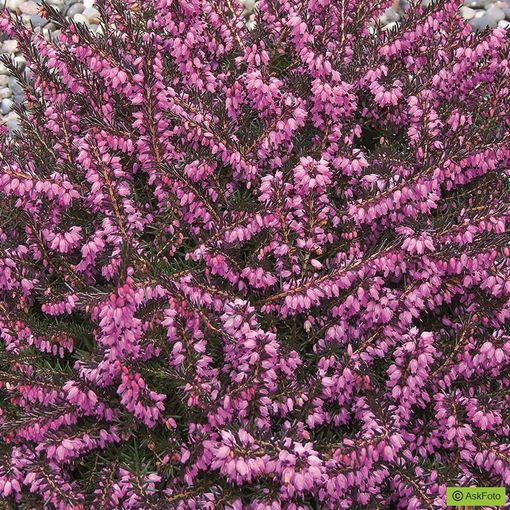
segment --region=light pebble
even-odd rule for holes
[[[253,11],[255,8],[257,2],[255,1],[257,0],[240,0],[240,2],[243,6],[243,7],[249,11]]]
[[[460,12],[463,18],[467,20],[474,18],[477,13],[477,11],[476,10],[469,7],[463,6],[460,8]]]
[[[18,47],[18,41],[14,39],[7,39],[9,40],[5,40],[2,44],[2,48],[4,52],[9,53],[14,53],[17,51]]]
[[[37,15],[39,10],[38,6],[35,2],[31,1],[27,1],[22,3],[18,6],[18,7],[21,12],[22,13],[29,16]]]
[[[12,11],[16,11],[20,5],[22,2],[23,4],[23,0],[7,0],[6,4],[8,9]]]
[[[9,120],[17,120],[19,117],[17,113],[13,111],[10,111],[3,119],[3,121],[4,123],[8,121]]]
[[[0,99],[2,99],[7,98],[12,96],[12,92],[10,88],[8,87],[2,87],[4,88],[0,88]]]
[[[81,23],[87,25],[89,25],[89,21],[86,17],[81,14],[76,14],[73,16],[73,20],[77,23]]]
[[[13,102],[10,98],[3,98],[0,104],[0,112],[5,115],[9,113],[14,103]]]
[[[83,16],[88,19],[90,23],[99,23],[100,19],[100,13],[97,9],[93,8],[86,8],[82,13]]]

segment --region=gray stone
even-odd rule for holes
[[[510,30],[510,21],[504,20],[502,20],[498,22],[498,27]]]
[[[0,75],[5,75],[9,74],[9,72],[7,68],[4,64],[0,62]]]
[[[12,92],[10,88],[6,87],[4,87],[0,89],[0,99],[2,99],[7,98],[12,96]]]
[[[0,88],[8,86],[9,76],[7,75],[0,75]]]
[[[8,98],[6,98],[2,100],[0,104],[0,112],[4,115],[8,114],[10,111],[13,105],[14,104],[12,100]]]
[[[476,17],[469,21],[471,25],[474,30],[483,30],[490,27],[493,28],[497,26],[497,22],[494,20],[484,15],[485,16],[477,17]]]
[[[486,14],[486,16],[496,21],[497,22],[502,20],[505,19],[505,14],[503,10],[493,5],[492,5],[487,9]]]
[[[484,9],[488,7],[492,1],[488,0],[465,0],[464,2],[464,6],[469,7],[475,9]]]
[[[30,21],[33,26],[36,27],[44,27],[48,22],[48,20],[38,15],[34,15],[30,17]]]
[[[474,18],[477,12],[476,10],[465,6],[464,6],[460,8],[460,12],[463,18],[467,20]]]
[[[388,8],[382,15],[380,18],[381,24],[386,25],[390,23],[399,21],[400,17],[398,13],[394,10],[392,8]]]
[[[16,104],[20,104],[24,102],[24,96],[22,95],[15,95],[14,97],[14,101]]]
[[[13,118],[9,119],[6,123],[6,126],[10,134],[11,133],[12,133],[20,130],[20,126],[18,118],[16,117],[17,118]]]
[[[14,95],[23,94],[23,89],[19,83],[18,83],[16,78],[12,77],[9,80],[9,88],[12,92]]]
[[[76,14],[81,14],[85,9],[85,7],[80,3],[75,3],[71,5],[70,5],[67,10],[66,12],[66,16],[71,17],[72,17]]]

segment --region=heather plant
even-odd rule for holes
[[[444,510],[446,485],[510,486],[510,286],[509,241],[510,35],[502,29],[474,34],[457,13],[458,1],[412,2],[401,24],[386,31],[375,21],[391,2],[348,0],[264,0],[239,3],[235,0],[103,0],[97,4],[104,22],[97,34],[64,18],[43,2],[41,11],[61,30],[58,39],[46,37],[3,12],[0,27],[23,48],[28,66],[26,73],[4,59],[25,89],[26,103],[17,107],[22,131],[0,137],[0,496],[5,509],[231,509],[391,509]]]

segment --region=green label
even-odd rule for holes
[[[447,487],[447,506],[503,506],[506,502],[506,491],[505,487],[485,487],[481,488],[469,487]]]

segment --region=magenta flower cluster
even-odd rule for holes
[[[333,0],[262,0],[258,2],[230,0],[101,0],[102,32],[71,23],[43,2],[42,13],[61,29],[53,39],[2,12],[0,28],[18,41],[28,60],[26,71],[3,59],[25,88],[26,103],[17,107],[22,131],[0,136],[0,499],[3,508],[34,510],[185,510],[446,509],[446,486],[510,486],[510,34],[503,29],[474,34],[458,13],[459,1],[412,2],[400,25],[385,31],[376,21],[389,1]]]

